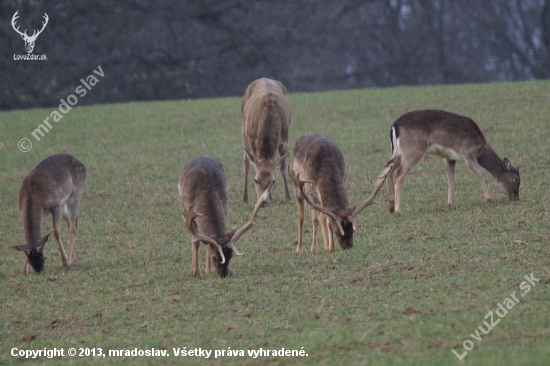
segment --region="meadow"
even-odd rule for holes
[[[181,218],[177,182],[185,164],[199,154],[220,159],[229,182],[229,228],[247,222],[256,198],[250,177],[249,204],[239,202],[242,189],[241,97],[161,102],[149,102],[73,107],[39,142],[29,135],[55,108],[1,112],[0,126],[0,364],[143,364],[193,364],[418,365],[547,365],[550,358],[550,292],[549,219],[550,143],[550,81],[356,90],[289,95],[293,113],[289,143],[290,150],[302,134],[326,133],[341,147],[346,161],[348,198],[353,205],[371,194],[372,182],[390,156],[389,126],[404,112],[434,107],[468,116],[476,121],[497,153],[521,168],[520,202],[510,202],[486,171],[484,176],[495,201],[487,204],[475,175],[462,163],[457,164],[454,211],[447,208],[447,185],[443,161],[435,156],[418,165],[405,179],[402,215],[388,212],[387,186],[376,197],[380,204],[369,206],[357,216],[359,227],[351,250],[322,251],[311,255],[311,220],[306,212],[304,253],[295,253],[297,234],[297,204],[284,205],[281,178],[277,172],[272,203],[259,211],[255,225],[236,245],[245,255],[231,260],[232,277],[221,280],[214,274],[191,277],[191,240]],[[21,181],[39,161],[56,152],[68,152],[84,163],[88,171],[79,215],[76,251],[79,262],[64,271],[54,238],[45,247],[50,256],[44,275],[20,276],[24,255],[8,248],[25,241],[17,200]],[[243,350],[244,356],[203,357],[174,355],[175,350]],[[11,355],[19,350],[64,349],[64,357],[32,359]],[[166,357],[109,356],[109,350],[154,350],[169,351]],[[307,356],[248,356],[248,350],[304,350]],[[499,304],[514,294],[520,301],[500,319],[495,312]],[[475,341],[476,331],[493,311],[495,327]],[[20,152],[16,143],[25,136],[34,143],[30,152]],[[530,273],[538,279],[527,294],[520,287]],[[204,272],[206,247],[201,246],[200,265]],[[42,233],[51,230],[51,216],[43,222]],[[69,235],[63,224],[61,237],[66,245]],[[67,356],[68,348],[77,349],[77,356]]]

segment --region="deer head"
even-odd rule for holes
[[[49,19],[46,13],[44,15],[45,22],[42,22],[42,27],[39,31],[35,30],[34,31],[31,37],[26,34],[27,29],[23,32],[19,31],[19,25],[16,29],[16,20],[18,17],[18,11],[16,11],[12,18],[11,24],[14,30],[19,34],[20,34],[25,43],[25,47],[28,54],[32,53],[34,48],[35,42],[37,38],[42,32],[45,28],[47,24]]]
[[[256,204],[250,220],[244,226],[239,229],[235,228],[220,238],[212,238],[198,233],[195,219],[202,215],[189,210],[184,207],[182,212],[182,216],[186,226],[194,238],[193,243],[201,241],[209,246],[209,254],[220,278],[226,278],[229,274],[229,262],[234,254],[240,256],[245,255],[236,249],[235,244],[245,232],[249,230],[254,224],[254,220],[258,211],[269,196],[273,183],[271,183],[259,198]]]
[[[499,176],[495,176],[499,186],[501,189],[508,197],[512,201],[519,201],[519,188],[520,184],[519,165],[516,169],[512,166],[510,161],[505,156],[503,159],[502,166],[503,172]]]
[[[44,246],[48,241],[50,236],[53,230],[41,239],[37,246],[29,245],[30,244],[11,246],[10,248],[18,251],[22,251],[27,257],[27,261],[31,266],[36,273],[40,273],[44,271],[45,267],[45,261],[48,257],[44,255]]]
[[[269,159],[259,159],[255,156],[248,150],[244,149],[245,152],[250,162],[253,166],[256,172],[254,180],[256,191],[258,196],[259,196],[270,187],[275,181],[274,173],[276,168],[283,163],[290,153],[288,152],[282,156],[275,160]],[[270,193],[262,207],[270,203],[272,198]]]

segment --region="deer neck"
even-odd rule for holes
[[[199,225],[201,230],[204,235],[209,237],[215,239],[223,238],[227,233],[227,229],[224,220],[220,217],[216,217],[214,214],[214,217],[208,216],[210,217],[199,217],[198,222],[199,220]]]
[[[494,178],[498,180],[498,176],[500,176],[504,171],[504,165],[503,161],[496,153],[488,143],[485,148],[480,155],[477,156],[477,160],[480,166],[487,170]]]
[[[346,193],[344,187],[343,182],[338,182],[341,184],[332,184],[325,187],[328,192],[324,192],[328,194],[321,194],[322,206],[334,213],[335,215],[339,215],[342,212],[350,208]]]
[[[22,215],[23,225],[25,234],[26,244],[32,247],[36,247],[42,238],[41,233],[42,209],[34,206],[31,202],[25,202],[25,205],[23,206]]]

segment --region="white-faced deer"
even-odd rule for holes
[[[24,179],[20,189],[18,204],[19,209],[22,215],[23,226],[26,240],[26,244],[13,246],[11,248],[23,252],[26,256],[22,274],[27,276],[29,263],[35,272],[39,273],[43,271],[45,267],[44,247],[52,231],[59,246],[63,267],[69,267],[76,261],[75,244],[77,225],[77,218],[81,196],[86,175],[85,166],[70,154],[55,154],[41,161]],[[68,254],[64,249],[60,237],[60,217],[66,222],[69,233],[69,243]],[[53,230],[43,237],[41,235],[41,222],[51,213],[53,220]]]
[[[339,148],[328,136],[317,134],[301,136],[295,144],[293,161],[289,167],[289,174],[293,182],[294,190],[298,207],[298,241],[297,252],[302,252],[302,247],[304,212],[304,200],[309,204],[313,227],[313,239],[311,249],[312,253],[317,253],[317,228],[318,224],[317,211],[319,212],[325,250],[334,251],[333,231],[342,249],[350,249],[353,245],[353,234],[357,229],[355,222],[356,215],[362,210],[373,203],[378,192],[383,185],[387,174],[391,171],[397,158],[389,161],[375,183],[373,191],[370,197],[363,201],[350,207],[345,190],[345,164],[343,156]]]
[[[486,200],[492,202],[492,197],[484,180],[482,172],[482,168],[486,169],[493,177],[506,195],[513,201],[519,200],[520,175],[518,169],[513,167],[506,157],[502,159],[494,152],[477,124],[470,118],[440,110],[420,110],[407,113],[402,116],[393,123],[390,130],[390,137],[392,148],[392,156],[402,156],[400,164],[395,167],[395,181],[392,173],[387,177],[390,197],[390,212],[401,212],[401,198],[403,182],[406,175],[428,154],[436,155],[444,158],[446,172],[448,179],[448,204],[450,208],[454,207],[453,198],[455,167],[456,161],[463,161],[476,175],[482,188]]]
[[[186,227],[192,235],[192,265],[191,276],[200,276],[199,261],[199,247],[201,242],[207,245],[206,270],[207,274],[211,273],[211,264],[213,263],[219,277],[224,278],[231,274],[229,263],[233,254],[240,255],[244,254],[237,251],[235,244],[244,233],[254,225],[254,219],[260,207],[267,199],[272,185],[270,184],[257,201],[250,221],[239,229],[235,228],[228,232],[225,223],[228,212],[228,186],[226,177],[220,162],[214,158],[202,156],[190,161],[184,168],[178,184],[178,189],[183,208],[182,214]]]
[[[18,17],[18,11],[16,11],[12,18],[11,24],[14,30],[21,36],[25,43],[25,46],[27,53],[31,54],[34,48],[36,39],[42,32],[45,28],[47,24],[49,19],[46,13],[44,15],[45,22],[42,22],[42,29],[38,31],[35,29],[31,37],[26,34],[27,29],[23,32],[19,31],[19,25],[16,29],[16,20]]]
[[[288,131],[291,120],[291,113],[290,104],[285,95],[287,91],[281,82],[265,78],[253,81],[248,87],[244,95],[241,106],[243,115],[242,136],[244,151],[243,164],[244,184],[242,198],[243,203],[248,201],[248,193],[247,189],[249,161],[253,166],[256,172],[254,180],[257,196],[261,195],[274,180],[274,171],[278,165],[284,188],[284,203],[290,202],[290,196],[286,176],[285,160],[288,155]],[[271,199],[271,194],[265,203],[268,204]],[[276,158],[277,149],[280,157]]]

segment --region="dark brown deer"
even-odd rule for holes
[[[317,134],[301,136],[295,144],[293,161],[289,167],[289,174],[294,184],[294,190],[298,207],[298,241],[297,252],[301,252],[302,248],[304,213],[304,200],[309,204],[313,227],[312,253],[317,253],[317,228],[318,224],[317,211],[319,212],[325,250],[334,251],[333,231],[342,249],[350,249],[353,245],[353,234],[357,229],[355,222],[356,215],[362,210],[374,202],[375,197],[385,181],[385,177],[391,170],[397,158],[386,163],[386,167],[375,182],[373,192],[370,197],[363,201],[350,207],[345,190],[345,163],[342,153],[336,144],[328,136]]]
[[[86,175],[85,166],[73,156],[66,154],[55,154],[41,161],[24,179],[20,189],[18,205],[22,218],[26,241],[25,245],[17,245],[10,248],[23,252],[26,256],[22,274],[27,276],[29,263],[35,272],[39,273],[43,271],[45,267],[44,247],[52,232],[59,246],[63,267],[69,267],[76,262],[75,244],[77,225],[77,217],[84,183]],[[68,253],[66,253],[60,238],[60,217],[66,222],[69,233],[69,244]],[[41,222],[51,213],[53,220],[53,230],[43,237],[41,235]]]
[[[290,196],[286,176],[285,160],[288,155],[288,131],[291,120],[291,113],[290,104],[286,96],[286,90],[281,82],[265,78],[253,81],[248,87],[243,98],[241,106],[243,115],[242,136],[244,151],[243,164],[244,184],[242,198],[243,203],[248,201],[248,192],[247,188],[249,161],[253,166],[256,172],[254,180],[258,198],[274,181],[274,170],[279,166],[284,188],[284,203],[290,202]],[[268,204],[271,199],[271,194],[265,203]],[[278,150],[280,157],[275,157]]]
[[[446,172],[448,179],[448,204],[450,208],[454,207],[453,197],[455,170],[455,161],[462,161],[474,172],[478,179],[487,202],[492,202],[492,197],[484,180],[482,172],[482,168],[486,169],[493,177],[506,195],[513,201],[519,200],[520,175],[518,169],[513,167],[506,157],[502,159],[494,152],[477,124],[470,118],[440,110],[420,110],[407,113],[402,116],[393,123],[390,130],[390,137],[392,148],[392,156],[402,156],[401,161],[387,177],[390,197],[390,212],[401,212],[401,202],[402,188],[405,176],[428,154],[436,155],[444,158]]]
[[[201,242],[207,245],[207,252],[205,273],[211,273],[211,264],[213,263],[219,277],[224,278],[231,274],[229,267],[229,263],[232,258],[233,254],[240,255],[244,254],[237,251],[235,244],[244,233],[254,225],[254,219],[259,209],[270,193],[271,185],[268,186],[257,202],[249,222],[239,229],[227,230],[225,222],[228,212],[228,183],[222,165],[218,160],[210,157],[201,156],[190,161],[184,168],[178,184],[178,189],[183,207],[182,214],[186,227],[192,235],[192,265],[191,276],[200,276],[199,261],[199,247]]]

